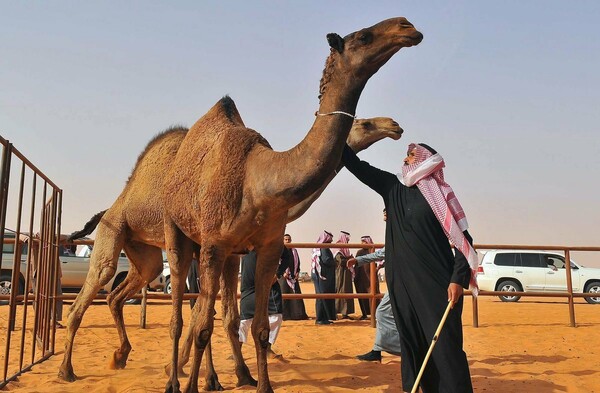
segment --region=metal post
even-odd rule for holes
[[[568,299],[569,306],[570,326],[572,327],[576,327],[574,308],[574,303],[572,283],[572,279],[570,257],[570,250],[567,248],[565,248],[565,261],[566,267],[565,265],[567,281]]]
[[[142,299],[141,303],[140,320],[140,328],[145,329],[146,327],[146,315],[147,295],[147,286],[142,287]]]
[[[370,304],[370,308],[371,316],[370,321],[371,323],[371,327],[376,328],[376,308],[377,304],[376,299],[376,287],[378,279],[377,274],[376,267],[376,263],[371,263],[369,269],[370,267],[370,293],[371,297],[369,298]]]
[[[474,295],[472,295],[472,299],[473,315],[473,327],[478,328],[478,300],[476,296]]]

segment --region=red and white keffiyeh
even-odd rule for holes
[[[340,236],[336,243],[337,244],[339,243],[344,244],[348,244],[350,240],[350,236],[349,232],[341,231]],[[352,255],[349,249],[350,248],[340,248],[334,250],[334,255],[338,253],[338,252],[342,254],[344,257],[348,258],[352,257]]]
[[[433,154],[430,150],[418,144],[409,144],[408,153],[415,151],[415,163],[402,166],[402,181],[408,187],[417,186],[427,201],[441,225],[449,241],[466,257],[471,269],[470,288],[476,296],[478,292],[477,280],[478,255],[462,232],[468,229],[468,225],[465,213],[450,185],[445,182],[443,171],[445,164],[443,158],[437,153]]]
[[[296,280],[295,275],[299,268],[299,264],[300,262],[298,253],[296,249],[294,247],[290,250],[293,256],[293,260],[294,262],[293,267],[293,271],[290,271],[290,268],[287,268],[286,271],[288,275],[288,277],[286,280],[287,284],[292,290],[295,294],[295,286]]]
[[[320,248],[313,248],[311,256],[311,269],[313,273],[317,274],[320,279],[326,280],[326,278],[322,277],[321,272],[320,257],[321,253]],[[318,237],[317,243],[331,243],[333,239],[333,235],[327,231],[325,231]]]

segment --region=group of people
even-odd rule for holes
[[[366,267],[355,268],[348,265],[348,261],[353,260],[354,256],[348,248],[341,246],[350,242],[350,234],[342,230],[336,244],[340,244],[341,248],[336,249],[326,248],[316,248],[312,250],[311,265],[311,275],[315,288],[315,293],[353,293],[355,287],[357,293],[370,293],[370,270]],[[337,320],[339,314],[341,319],[350,319],[349,315],[355,313],[355,303],[353,298],[340,298],[336,299],[316,299],[316,324],[323,325],[328,325]],[[370,236],[361,236],[361,242],[366,246],[357,252],[357,256],[369,254],[375,251],[372,247],[373,242]],[[360,319],[367,319],[371,313],[369,299],[359,299],[361,314]],[[325,230],[320,236],[316,243],[332,243],[333,235]],[[379,289],[377,284],[376,293]]]

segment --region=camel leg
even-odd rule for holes
[[[258,375],[258,381],[257,392],[262,393],[269,393],[273,392],[268,375],[267,358],[267,351],[269,347],[269,338],[270,328],[268,318],[268,308],[269,294],[277,269],[278,262],[281,255],[283,244],[281,240],[283,236],[283,230],[281,234],[277,239],[270,242],[266,242],[257,249],[257,261],[255,277],[255,313],[251,328],[254,340],[257,355]]]
[[[167,252],[167,256],[171,271],[172,299],[172,314],[170,324],[170,336],[172,340],[172,353],[169,379],[165,388],[165,393],[176,393],[180,392],[180,386],[178,378],[178,348],[183,326],[182,311],[182,304],[187,274],[192,258],[192,247],[193,243],[180,231],[173,222],[165,218],[165,244]]]
[[[206,356],[206,372],[204,390],[207,391],[223,391],[224,389],[218,380],[218,376],[214,367],[212,352],[212,347],[210,339],[205,348]]]
[[[198,299],[192,309],[189,327],[187,336],[179,354],[179,361],[178,363],[179,367],[178,374],[185,375],[183,368],[189,360],[190,351],[194,340],[194,327],[198,318],[200,308],[200,299]],[[212,347],[210,339],[205,349],[207,362],[206,365],[206,373],[204,391],[222,391],[224,390],[218,379],[218,376],[215,369],[212,354]]]
[[[74,339],[76,333],[81,323],[84,314],[94,299],[99,290],[114,276],[119,254],[122,248],[124,242],[123,229],[123,225],[118,222],[111,222],[110,210],[99,225],[93,253],[90,259],[90,267],[84,285],[80,291],[71,307],[67,321],[64,357],[62,363],[59,368],[58,377],[66,381],[71,382],[75,381],[77,377],[74,373],[72,363],[72,354]],[[105,222],[111,223],[108,226]]]
[[[207,244],[203,243],[200,252],[200,264],[201,280],[199,301],[201,302],[198,318],[193,329],[195,349],[191,367],[190,376],[184,392],[187,393],[194,393],[198,392],[198,384],[199,370],[203,353],[210,340],[211,335],[214,327],[214,317],[213,312],[217,293],[219,289],[219,281],[225,256],[230,252],[214,244]]]
[[[239,340],[239,331],[240,319],[237,301],[238,276],[240,261],[240,256],[231,256],[226,260],[221,277],[221,286],[222,302],[223,324],[232,349],[236,375],[238,379],[237,387],[246,385],[257,386],[258,382],[252,377],[243,357],[241,349],[241,344]]]
[[[124,281],[108,296],[107,301],[118,331],[121,344],[119,349],[115,350],[111,361],[109,367],[113,369],[123,369],[126,365],[131,346],[127,336],[123,316],[123,308],[126,300],[140,291],[146,283],[154,279],[159,274],[162,269],[162,254],[159,248],[137,242],[128,242],[124,244],[124,249],[131,263],[128,274]]]

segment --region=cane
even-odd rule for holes
[[[447,318],[452,307],[452,301],[450,300],[443,316],[435,333],[430,346],[424,360],[414,384],[411,393],[416,393],[419,386],[420,380],[424,372],[427,363],[435,345]]]

